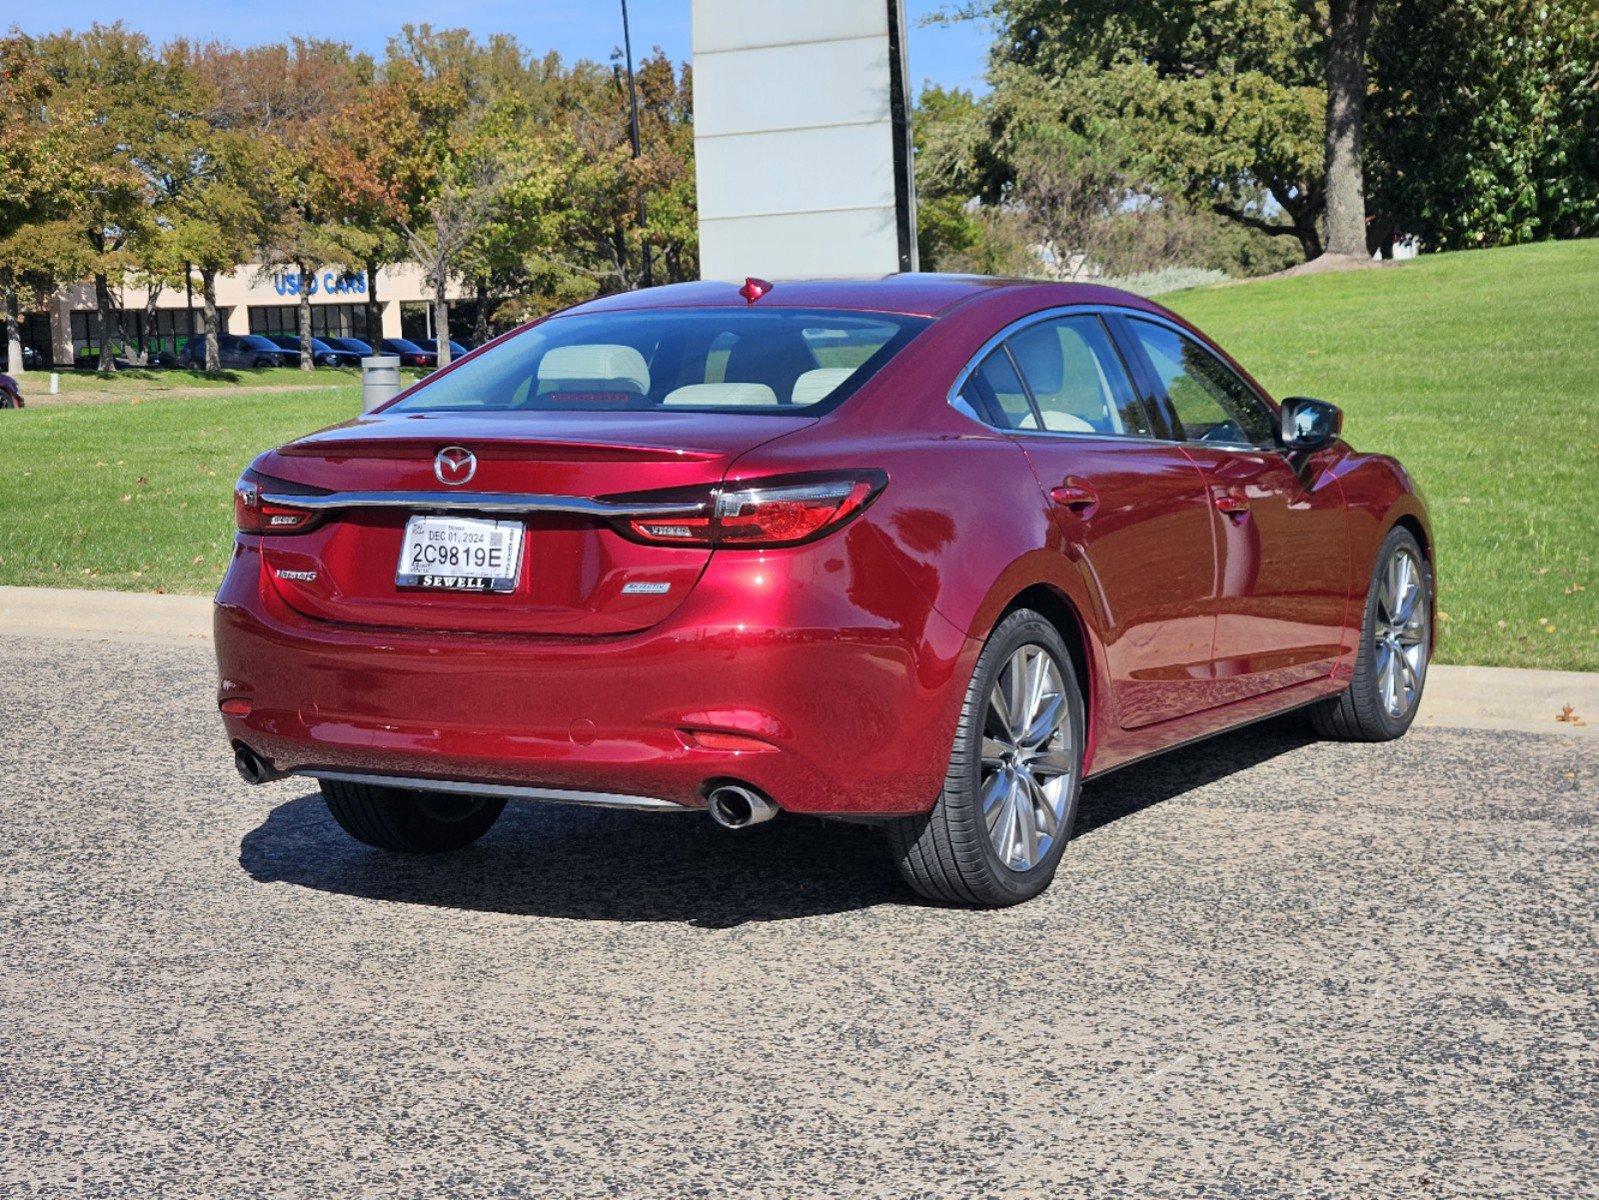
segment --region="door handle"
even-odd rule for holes
[[[1076,512],[1085,512],[1097,505],[1099,497],[1095,489],[1083,481],[1069,477],[1059,485],[1050,490],[1050,498],[1056,504]]]
[[[1250,508],[1250,504],[1246,496],[1238,492],[1229,491],[1215,493],[1213,501],[1215,508],[1219,511],[1231,517],[1241,517],[1248,514]]]

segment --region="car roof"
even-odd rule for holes
[[[1035,291],[1042,306],[1082,304],[1116,304],[1142,308],[1154,307],[1138,296],[1112,288],[1086,283],[1060,283],[970,275],[926,273],[901,273],[876,278],[776,281],[753,305],[766,308],[818,308],[883,312],[909,316],[935,317],[974,299]],[[701,307],[744,307],[752,304],[740,291],[743,282],[697,281],[615,294],[574,306],[561,315],[658,308]]]

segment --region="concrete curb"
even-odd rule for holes
[[[0,634],[25,637],[33,636],[79,638],[128,642],[181,643],[193,641],[209,641],[212,631],[212,603],[209,597],[111,591],[0,586]]]
[[[1438,665],[1430,670],[1418,726],[1502,730],[1584,737],[1599,736],[1599,673]],[[212,634],[211,599],[204,597],[47,588],[0,587],[0,636],[44,637],[172,644],[207,642]],[[1569,704],[1575,722],[1556,719]]]

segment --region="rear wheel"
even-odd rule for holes
[[[1024,609],[1012,613],[995,629],[982,653],[964,701],[944,788],[931,811],[891,822],[887,831],[900,873],[913,889],[930,899],[995,907],[1012,905],[1039,895],[1051,882],[1075,820],[1081,778],[1084,706],[1066,647],[1054,626],[1037,612]]]
[[[354,839],[379,849],[420,854],[440,853],[462,848],[479,839],[494,825],[506,803],[500,799],[352,783],[344,781],[321,780],[321,792],[335,821]]]
[[[1311,709],[1311,719],[1316,732],[1323,737],[1351,741],[1387,741],[1403,736],[1413,721],[1420,702],[1432,647],[1432,572],[1414,535],[1402,526],[1389,532],[1380,550],[1367,594],[1361,639],[1351,683],[1344,693]]]

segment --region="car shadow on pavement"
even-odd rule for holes
[[[723,831],[702,815],[612,812],[532,803],[510,804],[488,836],[463,851],[437,857],[414,857],[377,851],[353,841],[335,823],[314,791],[279,805],[240,842],[240,865],[258,883],[284,882],[327,892],[378,900],[524,915],[603,921],[676,921],[707,928],[730,928],[747,922],[792,919],[916,901],[894,871],[881,831],[869,826],[790,816],[740,832]],[[1268,761],[1313,740],[1291,720],[1259,725],[1133,766],[1085,787],[1074,836],[1081,837],[1163,801]]]

